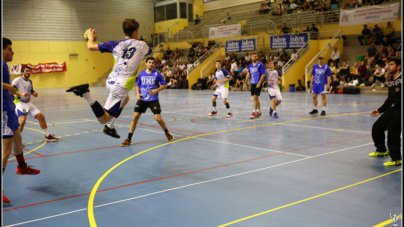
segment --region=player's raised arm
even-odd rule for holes
[[[88,38],[87,45],[88,49],[92,51],[99,51],[99,49],[98,45],[94,43],[94,39],[96,38],[95,29],[88,29],[86,32]]]

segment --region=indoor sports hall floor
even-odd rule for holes
[[[39,97],[31,100],[45,115],[51,133],[61,138],[58,142],[45,143],[43,133],[36,121],[29,120],[22,134],[25,147],[27,163],[41,170],[41,174],[34,176],[19,176],[15,174],[16,162],[11,155],[4,176],[4,192],[12,203],[3,205],[3,226],[28,226],[32,227],[63,226],[92,226],[109,227],[113,226],[182,227],[237,226],[241,227],[264,226],[297,226],[301,227],[326,226],[387,226],[391,213],[401,214],[401,166],[387,168],[382,165],[390,158],[370,158],[367,154],[375,150],[371,137],[371,126],[376,119],[368,114],[384,102],[386,96],[350,95],[334,94],[328,96],[327,116],[309,115],[313,107],[311,93],[283,93],[283,103],[278,107],[279,120],[268,116],[269,99],[266,91],[261,94],[262,118],[249,120],[253,105],[248,91],[230,91],[228,100],[234,115],[230,120],[225,118],[226,108],[218,98],[218,115],[210,118],[212,91],[165,90],[159,93],[164,118],[169,129],[176,137],[174,142],[169,143],[149,110],[140,118],[138,127],[133,137],[133,146],[119,147],[127,135],[135,104],[135,94],[131,92],[131,100],[115,124],[121,139],[114,139],[100,132],[103,127],[95,118],[86,101],[61,89],[38,89]],[[89,88],[94,97],[103,105],[109,93],[105,87]]]

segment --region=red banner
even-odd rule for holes
[[[39,63],[38,65],[26,64],[21,64],[21,67],[25,66],[29,66],[31,69],[31,74],[47,73],[62,72],[67,71],[66,66],[66,62],[64,62],[60,64],[53,62],[55,63]]]

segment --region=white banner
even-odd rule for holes
[[[220,26],[222,27],[214,28],[209,28],[209,39],[220,38],[230,37],[241,36],[241,24],[233,24],[235,25]]]
[[[394,4],[378,6],[364,7],[357,8],[353,10],[341,10],[340,15],[340,26],[347,26],[364,24],[369,23],[375,23],[391,21],[397,20],[398,13],[399,9],[399,3]]]

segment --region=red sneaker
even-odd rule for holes
[[[10,201],[4,194],[4,192],[2,192],[2,195],[3,203],[10,203]]]
[[[33,166],[28,166],[28,165],[24,168],[19,168],[21,167],[17,166],[16,174],[19,175],[36,175],[40,173],[40,170],[34,169]]]
[[[260,117],[261,116],[261,112],[255,114],[257,115],[255,116]]]
[[[254,119],[258,116],[254,113],[253,112],[250,118],[250,119]]]
[[[228,113],[226,116],[226,118],[230,118],[234,115],[232,113]]]
[[[165,134],[169,142],[172,142],[174,139],[174,137],[169,131],[166,133]]]
[[[50,142],[54,142],[59,140],[59,139],[50,134],[48,135],[50,136],[46,136],[45,134],[45,140]]]
[[[210,116],[217,115],[217,111],[213,111],[208,115]]]

